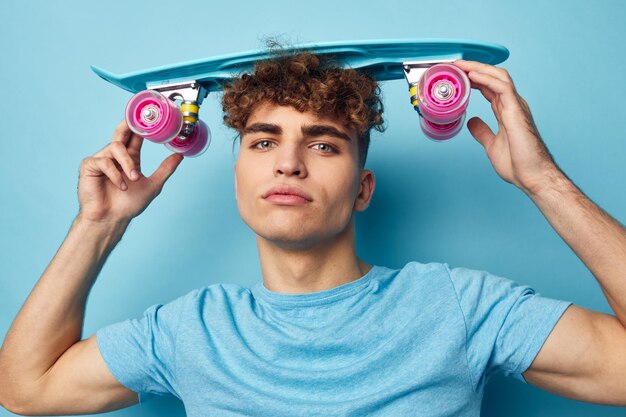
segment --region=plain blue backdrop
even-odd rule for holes
[[[403,38],[456,38],[498,43],[510,48],[510,58],[501,65],[509,71],[521,96],[529,103],[538,128],[558,164],[589,197],[622,223],[626,220],[626,43],[626,1],[599,1],[461,1],[285,1],[187,2],[157,1],[58,2],[3,0],[0,4],[0,78],[2,82],[0,170],[0,340],[61,243],[79,209],[76,191],[80,161],[106,146],[131,94],[104,82],[90,71],[90,63],[120,73],[189,60],[261,48],[263,38],[274,34],[294,43]],[[466,129],[448,143],[434,143],[423,136],[404,79],[382,83],[388,131],[373,134],[367,167],[376,173],[377,187],[370,209],[357,215],[357,253],[368,263],[398,268],[410,261],[439,262],[485,270],[534,287],[539,293],[607,313],[612,313],[596,280],[523,193],[497,176],[483,150]],[[254,235],[239,216],[234,195],[232,141],[234,133],[223,126],[218,95],[206,99],[200,114],[214,132],[211,147],[202,157],[185,159],[159,196],[139,218],[135,219],[104,267],[89,297],[82,338],[87,338],[104,325],[139,316],[149,305],[167,302],[193,289],[220,282],[250,286],[262,279]],[[589,404],[563,398],[502,376],[493,377],[486,388],[483,409],[484,416],[625,416],[626,409]],[[164,397],[111,414],[121,416],[184,416],[184,405],[172,397]],[[169,153],[164,146],[146,142],[143,148],[143,173],[150,175]],[[486,100],[474,89],[467,118],[478,115],[495,128],[495,119]],[[13,415],[1,408],[0,416]]]

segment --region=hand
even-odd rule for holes
[[[540,136],[532,117],[528,104],[517,92],[510,76],[505,69],[472,61],[457,60],[452,63],[467,73],[473,88],[478,89],[490,103],[498,124],[499,131],[496,135],[484,121],[477,117],[471,118],[466,125],[475,139],[483,146],[492,165],[502,179],[515,185],[527,194],[538,192],[553,174],[559,170],[551,155]]]
[[[84,159],[81,164],[78,191],[80,206],[79,216],[87,220],[102,222],[129,222],[135,217],[142,213],[154,198],[159,195],[165,182],[175,170],[182,160],[184,156],[175,153],[166,158],[150,177],[146,177],[141,173],[140,162],[140,151],[144,139],[133,133],[124,119],[117,127],[114,132],[111,143],[92,156]],[[136,177],[133,171],[137,171]]]

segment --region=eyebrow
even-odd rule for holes
[[[312,125],[308,125],[302,126],[302,132],[305,136],[310,137],[324,136],[325,135],[342,139],[348,142],[353,142],[349,135],[333,126],[324,124],[314,124]],[[268,123],[254,123],[243,129],[243,134],[256,133],[260,132],[280,135],[283,131],[279,125]]]

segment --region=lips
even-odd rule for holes
[[[301,197],[308,201],[312,201],[312,199],[307,193],[300,189],[296,187],[288,185],[282,184],[283,185],[278,185],[271,188],[262,195],[264,199],[272,195],[278,194],[279,195],[291,195]]]

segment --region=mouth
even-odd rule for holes
[[[264,199],[274,204],[283,205],[304,205],[309,203],[309,200],[303,197],[298,195],[288,194],[271,194]]]
[[[285,184],[279,184],[269,189],[263,196],[265,200],[274,204],[287,205],[303,205],[312,201],[312,198],[303,190],[298,187]]]

